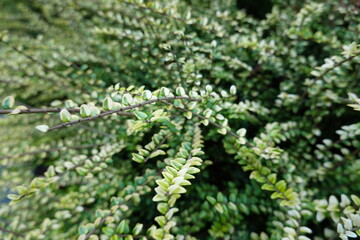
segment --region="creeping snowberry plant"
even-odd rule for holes
[[[239,8],[241,1],[205,0],[61,0],[1,0],[0,8],[0,239],[52,239],[103,240],[134,239],[177,240],[207,239],[296,240],[355,239],[360,237],[360,47],[360,8],[356,0],[327,0],[272,0],[268,13],[252,15],[252,10]]]

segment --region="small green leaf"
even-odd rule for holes
[[[164,215],[168,211],[169,207],[167,203],[159,203],[157,207],[157,209],[160,213]]]
[[[7,96],[3,101],[2,103],[2,107],[5,109],[10,109],[14,106],[15,100],[13,96]]]
[[[206,196],[206,199],[213,205],[215,205],[217,201],[216,200],[215,198],[210,196]]]
[[[80,108],[80,116],[83,117],[89,117],[91,114],[91,110],[88,105],[84,104],[82,104]]]
[[[144,120],[149,116],[145,113],[140,111],[135,111],[134,113],[136,117],[140,120]]]
[[[160,155],[166,155],[166,153],[162,150],[159,149],[151,153],[149,158],[154,158]]]
[[[180,87],[177,87],[176,90],[176,94],[179,96],[186,96],[186,94],[184,88]]]
[[[166,219],[165,216],[157,216],[156,218],[155,216],[155,220],[159,225],[159,226],[163,227],[166,223]]]
[[[269,181],[273,184],[277,183],[276,182],[276,174],[269,174],[271,175],[267,175],[269,176],[267,177]]]
[[[350,196],[354,203],[358,206],[360,206],[360,198],[355,195],[352,195]]]
[[[88,170],[82,167],[78,167],[77,166],[76,171],[80,176],[85,176],[88,172]]]
[[[17,200],[21,197],[19,195],[13,194],[8,194],[7,197],[11,200]]]
[[[113,100],[109,97],[106,97],[103,102],[103,106],[104,110],[109,111],[113,109],[114,104]]]
[[[169,97],[170,91],[168,88],[164,87],[162,87],[160,91],[161,96],[167,97],[168,95]]]
[[[263,185],[262,185],[261,189],[269,191],[275,191],[275,190],[274,186],[266,183]]]
[[[216,203],[218,204],[215,204],[215,208],[221,215],[224,211],[224,210],[221,204],[220,203]]]
[[[232,85],[230,88],[230,92],[232,95],[236,95],[237,90],[235,85]]]
[[[184,116],[188,119],[191,119],[192,117],[192,113],[193,112],[189,111],[185,113],[184,112]]]
[[[130,229],[129,227],[128,220],[125,219],[121,221],[117,228],[116,232],[119,234],[124,234],[125,232],[125,234],[129,233]]]
[[[286,182],[283,180],[280,181],[275,184],[275,186],[280,192],[284,192],[286,189]]]
[[[133,97],[129,94],[124,94],[122,98],[122,102],[126,105],[128,105],[132,104],[133,100]]]
[[[39,125],[35,127],[37,128],[36,129],[42,132],[47,132],[49,130],[49,126],[47,125]]]
[[[60,118],[62,122],[69,122],[71,119],[71,115],[68,111],[67,109],[62,109],[60,112]]]
[[[144,100],[150,100],[152,98],[152,94],[151,91],[147,90],[145,90],[142,94],[143,101]]]
[[[135,153],[132,154],[133,158],[132,158],[135,162],[142,163],[144,162],[145,158],[139,154]]]
[[[108,227],[104,227],[103,226],[102,231],[105,235],[110,237],[114,235],[114,230],[112,228]]]

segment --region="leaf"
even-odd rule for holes
[[[188,119],[191,119],[192,117],[192,113],[193,112],[189,111],[185,113],[184,112],[184,116]]]
[[[105,235],[110,237],[114,235],[114,230],[112,228],[108,227],[104,227],[103,226],[102,231]]]
[[[60,112],[60,118],[62,122],[66,122],[65,123],[70,121],[71,119],[71,114],[69,113],[67,109],[62,109]]]
[[[206,196],[206,199],[213,205],[217,204],[216,203],[216,199],[215,198],[210,196]]]
[[[135,162],[142,163],[144,162],[145,158],[139,154],[135,153],[132,153],[133,158],[132,158]]]
[[[160,91],[161,96],[167,97],[168,95],[169,97],[170,91],[168,88],[164,87],[162,87]]]
[[[37,128],[36,129],[42,132],[47,132],[49,130],[49,126],[47,125],[39,125],[35,127]]]
[[[224,128],[218,129],[218,131],[217,132],[223,135],[226,135],[227,131],[227,129],[223,127]]]
[[[286,189],[286,182],[283,180],[280,181],[275,184],[275,186],[280,192],[284,192]]]
[[[277,183],[276,182],[276,174],[274,173],[275,174],[271,174],[267,176],[268,180],[273,184]]]
[[[17,200],[21,197],[18,195],[12,194],[8,194],[7,197],[8,198],[11,200]]]
[[[139,111],[134,111],[135,116],[140,120],[145,120],[148,116],[146,113]]]
[[[143,226],[143,224],[137,223],[133,229],[132,232],[133,235],[139,235],[141,233]]]
[[[142,94],[143,101],[144,100],[150,100],[152,98],[152,94],[151,91],[147,90],[145,90]]]
[[[246,134],[247,130],[244,128],[239,129],[236,133],[241,137],[244,137]]]
[[[230,92],[232,95],[236,95],[237,90],[235,85],[232,85],[230,88]]]
[[[91,114],[91,110],[88,105],[84,104],[82,104],[80,108],[80,116],[83,117],[89,117]]]
[[[112,110],[113,106],[114,106],[114,102],[113,101],[110,97],[106,97],[103,102],[103,106],[104,110],[108,110],[106,111]]]
[[[88,170],[82,167],[78,167],[77,166],[76,171],[80,176],[85,176],[88,172]]]
[[[159,226],[163,227],[166,223],[166,219],[165,216],[157,216],[156,218],[155,216],[155,220],[159,225]]]
[[[2,107],[5,109],[10,109],[14,106],[15,100],[13,96],[7,96],[2,102]]]
[[[177,87],[176,90],[176,94],[179,96],[186,96],[186,92],[185,92],[184,88],[180,87]]]
[[[116,230],[116,231],[118,234],[122,234],[126,233],[125,234],[129,233],[130,229],[129,227],[128,220],[125,219],[121,221]]]
[[[159,149],[151,153],[149,158],[154,158],[160,155],[166,155],[166,153],[162,150]]]
[[[221,215],[224,211],[222,205],[220,203],[216,203],[218,204],[215,204],[215,208]]]
[[[169,187],[168,190],[170,194],[181,194],[186,192],[186,189],[183,187],[177,185],[173,185]]]
[[[168,211],[169,207],[167,203],[159,203],[157,206],[157,210],[162,214],[164,215]]]
[[[122,98],[122,100],[123,104],[128,105],[132,104],[133,100],[133,97],[129,94],[124,94]]]
[[[261,189],[269,191],[275,191],[275,190],[274,186],[266,183],[263,185],[262,185]]]
[[[352,195],[350,196],[354,203],[358,206],[360,206],[360,198],[355,195]]]

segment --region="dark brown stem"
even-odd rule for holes
[[[49,129],[48,131],[51,131],[67,126],[83,122],[95,120],[102,117],[116,113],[116,114],[123,111],[132,109],[136,108],[153,103],[161,101],[171,100],[182,99],[192,101],[201,101],[201,99],[186,97],[179,96],[175,96],[173,97],[167,97],[150,100],[137,104],[132,105],[125,107],[123,107],[117,110],[107,111],[95,116],[84,118],[74,121],[72,121],[55,126]]]
[[[59,108],[43,108],[45,109],[39,108],[31,108],[29,109],[20,109],[20,112],[17,114],[24,114],[41,113],[46,113],[59,112],[63,109]],[[0,114],[8,114],[15,110],[13,109],[5,109],[7,110],[0,109]],[[67,110],[72,113],[76,112],[80,112],[80,109],[76,109],[72,108]]]
[[[33,151],[28,152],[20,154],[9,155],[5,156],[0,156],[0,160],[7,159],[14,157],[20,157],[28,155],[33,155],[41,153],[45,153],[59,151],[64,151],[70,149],[86,149],[94,147],[96,147],[104,145],[105,144],[92,144],[90,145],[84,145],[76,146],[70,147],[72,146],[66,147],[52,148],[48,149],[44,149]]]
[[[0,227],[0,231],[15,235],[16,236],[25,237],[25,235],[21,233],[16,232],[9,230],[8,230],[4,228]]]
[[[88,233],[86,235],[84,239],[84,240],[88,240],[92,234],[94,234],[106,221],[107,217],[111,216],[112,214],[110,213],[108,214],[101,219],[98,225],[99,226],[98,228],[94,228]],[[147,181],[146,181],[139,186],[142,187],[146,185],[156,177],[161,171],[158,171],[156,174],[148,178]]]
[[[137,8],[137,9],[146,10],[164,17],[175,20],[184,24],[187,25],[191,26],[192,25],[204,31],[209,32],[216,34],[217,32],[211,29],[204,28],[204,27],[196,22],[188,24],[185,20],[179,17],[172,16],[167,14],[167,13],[154,10],[155,9],[150,8],[130,2],[124,1],[120,1],[123,3],[130,6]]]
[[[340,66],[346,62],[350,61],[354,58],[360,55],[360,52],[356,53],[354,55],[347,58],[337,63],[331,68],[328,69],[321,74],[318,78],[323,78],[326,74],[334,69],[339,66]]]
[[[360,148],[358,148],[356,149],[347,156],[344,156],[344,159],[341,161],[334,163],[333,168],[332,166],[329,170],[330,172],[343,165],[349,160],[351,160],[351,156],[356,157],[356,153],[357,155],[360,151]]]
[[[117,234],[118,237],[122,237],[124,238],[130,236],[132,236],[132,238],[136,239],[145,237],[147,239],[154,239],[148,236],[142,235],[138,235],[124,234]]]
[[[165,136],[162,140],[150,154],[149,152],[149,154],[144,161],[145,162],[147,162],[149,159],[152,153],[157,151],[164,143],[167,139],[168,138],[172,135],[170,134],[169,134]]]
[[[208,120],[210,124],[218,128],[224,128],[224,127],[214,122],[199,114],[195,113],[192,111],[188,109],[182,107],[176,106],[170,102],[164,101],[165,104],[174,106],[175,108],[179,109],[184,112],[190,112],[197,117],[203,120]],[[237,138],[240,138],[240,136],[233,132],[229,130],[227,130],[227,134],[228,134]]]
[[[59,112],[63,109],[61,108],[32,108],[28,109],[20,109],[20,112],[16,114],[24,114],[41,113],[46,113]],[[3,110],[5,109],[0,109],[0,114],[8,114],[15,110],[13,109],[9,109]],[[80,109],[76,108],[65,109],[71,113],[76,113],[80,112]],[[117,114],[122,115],[129,116],[133,116],[135,115],[131,113],[121,112],[117,112]],[[105,112],[104,110],[103,112]]]
[[[170,46],[169,50],[174,59],[175,63],[177,67],[179,76],[181,81],[181,83],[185,88],[186,84],[185,80],[182,75],[181,66],[176,55],[171,48]]]

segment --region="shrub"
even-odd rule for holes
[[[238,8],[241,4],[234,1],[214,1],[72,0],[4,0],[1,7],[0,36],[0,94],[2,99],[0,138],[1,187],[3,198],[7,195],[11,202],[2,202],[0,210],[0,239],[157,239],[277,239],[290,240],[356,238],[360,236],[360,134],[359,109],[360,47],[357,43],[360,29],[358,1],[283,1],[273,0],[270,13],[262,10],[253,16]]]

